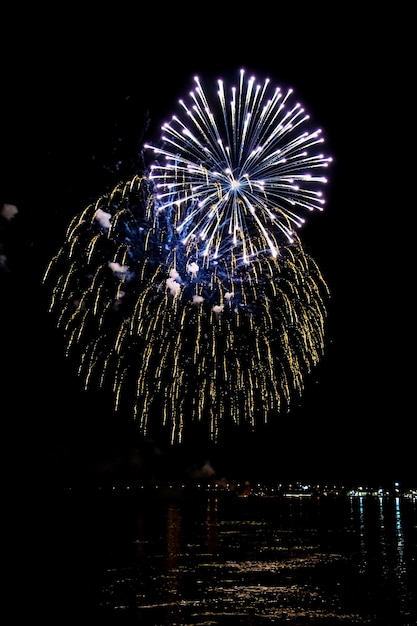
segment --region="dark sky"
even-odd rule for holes
[[[8,265],[1,275],[1,387],[4,458],[12,472],[40,472],[41,477],[62,476],[71,481],[101,473],[124,472],[134,458],[142,472],[153,471],[174,475],[195,471],[208,459],[219,474],[331,480],[394,479],[416,482],[412,370],[415,332],[411,275],[412,225],[409,218],[413,204],[412,184],[403,171],[409,129],[407,77],[411,62],[404,31],[410,16],[389,12],[366,15],[352,4],[342,8],[270,13],[253,8],[235,18],[215,11],[187,16],[175,10],[163,17],[150,9],[130,14],[85,18],[78,15],[25,15],[32,28],[28,36],[18,16],[3,20],[1,68],[2,85],[0,207],[4,202],[17,206],[18,214],[10,220],[1,219],[0,244]],[[232,441],[220,450],[205,445],[179,452],[140,442],[127,417],[114,416],[105,393],[84,392],[64,353],[64,349],[47,313],[48,296],[41,284],[44,268],[63,241],[67,224],[84,206],[136,171],[142,141],[159,137],[159,125],[172,114],[176,101],[190,90],[194,73],[212,78],[233,76],[242,66],[260,79],[268,76],[278,84],[292,86],[325,134],[327,151],[334,157],[325,212],[313,218],[303,230],[303,241],[321,268],[331,290],[325,359],[308,382],[300,408],[264,433]]]

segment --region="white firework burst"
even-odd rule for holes
[[[182,114],[173,116],[171,122],[164,124],[161,146],[147,144],[145,148],[154,150],[156,162],[151,168],[150,177],[155,186],[155,205],[157,210],[169,212],[173,217],[177,233],[186,246],[192,239],[198,245],[201,256],[210,261],[231,253],[241,262],[247,263],[263,249],[269,251],[274,258],[279,254],[279,242],[292,243],[294,230],[302,226],[307,212],[323,209],[325,202],[322,189],[327,180],[322,171],[333,160],[319,151],[324,139],[321,129],[308,130],[309,116],[299,102],[294,101],[292,88],[284,91],[279,87],[273,87],[268,78],[260,85],[254,77],[246,78],[245,71],[241,69],[238,85],[227,90],[223,80],[218,80],[217,100],[211,103],[198,77],[195,77],[196,89],[189,94],[189,102],[179,100]]]

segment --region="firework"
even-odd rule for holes
[[[181,442],[188,428],[198,422],[215,442],[226,424],[257,426],[289,410],[294,399],[302,394],[305,379],[324,354],[327,285],[316,263],[306,252],[295,229],[303,222],[302,212],[323,208],[321,186],[326,180],[314,172],[326,167],[331,160],[314,151],[321,141],[320,131],[301,131],[308,118],[298,104],[290,104],[291,93],[275,89],[269,97],[269,81],[258,87],[242,73],[228,105],[223,83],[219,81],[217,110],[211,107],[198,79],[196,91],[190,95],[193,105],[182,104],[190,125],[175,117],[164,128],[161,146],[145,146],[156,154],[149,171],[122,182],[74,217],[62,247],[48,265],[44,281],[54,280],[50,306],[66,338],[68,353],[75,353],[85,386],[112,387],[116,410],[132,409],[133,416],[144,436],[166,431],[172,443]],[[156,161],[162,155],[165,164]]]
[[[320,150],[323,140],[321,129],[306,130],[309,117],[300,104],[293,101],[293,91],[272,86],[269,80],[257,85],[254,76],[247,80],[242,69],[238,84],[227,95],[223,80],[218,81],[217,100],[211,103],[203,88],[199,78],[195,77],[196,88],[189,96],[190,103],[180,100],[183,117],[174,115],[171,122],[163,125],[162,147],[147,145],[163,163],[152,165],[150,179],[154,180],[159,210],[172,212],[176,230],[185,245],[191,240],[199,241],[203,257],[216,259],[229,253],[233,249],[235,257],[246,263],[259,254],[254,238],[275,257],[280,253],[276,240],[277,235],[283,235],[286,243],[293,243],[293,230],[303,225],[306,213],[316,210],[322,210],[325,202],[321,188],[328,180],[319,173],[329,165],[331,158],[324,156]]]

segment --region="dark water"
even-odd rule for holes
[[[28,513],[18,580],[20,599],[14,606],[15,624],[23,610],[45,623],[134,624],[149,626],[167,625],[222,626],[275,624],[306,625],[369,625],[401,626],[417,624],[417,524],[416,501],[410,498],[389,496],[324,496],[308,498],[243,498],[202,493],[172,498],[108,492],[50,498],[47,517],[44,508],[35,506]]]

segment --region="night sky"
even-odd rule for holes
[[[220,476],[269,479],[402,481],[415,484],[414,383],[412,379],[415,334],[411,253],[415,246],[411,216],[414,200],[412,184],[403,170],[410,131],[407,76],[412,64],[401,33],[410,16],[386,13],[367,15],[349,6],[300,15],[300,8],[272,15],[254,10],[234,18],[215,13],[192,15],[190,27],[176,11],[164,19],[149,10],[88,22],[78,16],[25,16],[34,27],[28,36],[18,19],[3,22],[0,205],[15,205],[19,212],[11,218],[0,217],[1,353],[1,413],[3,456],[10,477],[69,482],[143,476],[178,477],[203,475],[205,462]],[[47,311],[49,295],[41,280],[46,266],[63,241],[69,220],[89,203],[141,169],[140,149],[144,142],[159,139],[159,127],[174,111],[177,100],[192,88],[193,75],[230,78],[242,67],[262,80],[268,75],[277,85],[292,86],[318,126],[324,129],[327,151],[333,158],[325,212],[311,217],[301,234],[305,247],[319,265],[330,289],[326,355],[308,380],[301,404],[262,432],[237,434],[218,448],[198,439],[185,449],[168,449],[162,442],[142,441],[127,415],[115,415],[108,392],[85,391],[65,353],[64,342]]]

